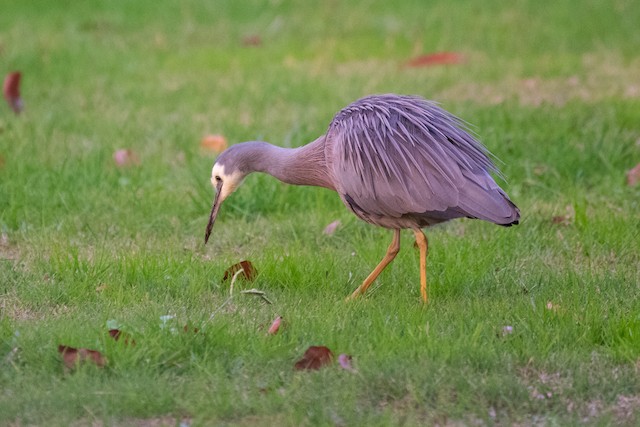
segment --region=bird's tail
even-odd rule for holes
[[[504,191],[500,188],[489,174],[485,173],[478,175],[474,175],[473,179],[468,180],[465,186],[461,191],[459,207],[464,211],[467,216],[492,222],[499,225],[505,226],[518,225],[520,217],[520,212],[518,208],[509,198]]]

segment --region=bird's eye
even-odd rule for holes
[[[215,180],[218,182],[222,181],[220,176],[215,176]]]

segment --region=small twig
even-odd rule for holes
[[[216,314],[220,311],[233,299],[233,294],[232,296],[228,297],[209,317],[208,321],[211,321]]]
[[[207,322],[211,321],[215,316],[218,313],[227,305],[232,301],[235,295],[233,295],[233,285],[235,278],[239,272],[241,272],[244,270],[241,270],[235,274],[231,284],[231,294],[216,310],[212,312]],[[267,297],[265,292],[257,289],[251,289],[247,290],[240,291],[240,293],[248,295],[255,295],[260,297],[264,301],[269,304],[273,304],[271,300]]]
[[[230,286],[230,293],[231,297],[233,295],[234,285],[236,281],[238,276],[242,273],[246,273],[245,272],[243,268],[241,268],[233,275]]]
[[[266,302],[269,304],[274,304],[267,297],[265,292],[254,288],[255,289],[251,289],[242,291],[240,292],[244,294],[256,295],[260,297]]]

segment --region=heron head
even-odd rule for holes
[[[209,238],[220,207],[223,201],[232,193],[237,189],[246,175],[241,169],[234,164],[232,154],[233,150],[229,149],[222,153],[213,166],[211,176],[211,182],[216,191],[211,210],[210,216],[205,235],[205,245]]]

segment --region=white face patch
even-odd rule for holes
[[[221,193],[219,197],[219,202],[224,201],[231,193],[235,191],[242,182],[244,177],[238,169],[231,174],[226,174],[223,166],[216,163],[212,169],[211,180],[212,186],[216,187],[218,183],[218,179],[215,177],[219,177],[222,182],[222,188]]]

